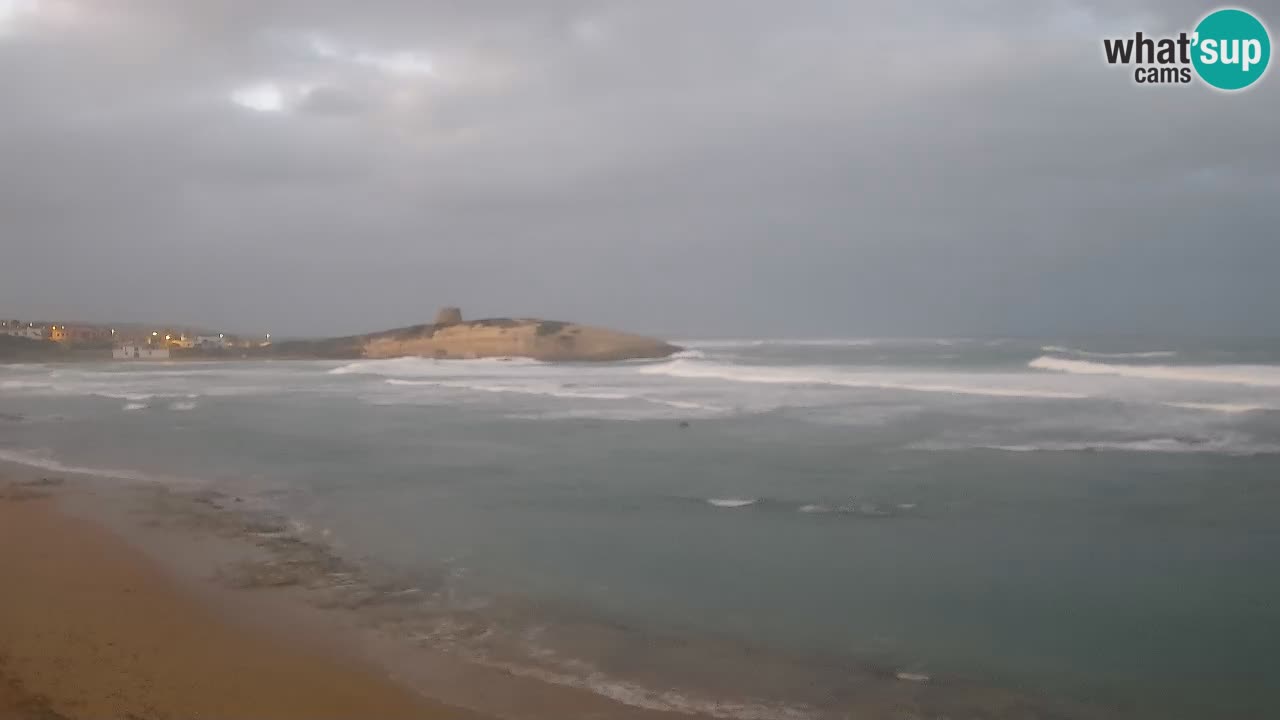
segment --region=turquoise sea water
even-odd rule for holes
[[[372,571],[428,588],[436,609],[490,624],[484,643],[503,636],[502,661],[653,706],[700,708],[697,697],[721,700],[724,715],[796,717],[839,709],[860,687],[847,679],[859,673],[925,673],[944,686],[1008,688],[1046,702],[1045,717],[1268,717],[1278,711],[1280,624],[1280,345],[1255,341],[862,339],[692,341],[671,360],[592,365],[499,361],[262,362],[0,366],[0,458],[177,483],[204,483],[279,509]]]

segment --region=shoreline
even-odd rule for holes
[[[1016,709],[1026,718],[1069,717],[1020,693],[960,680],[896,673],[890,669],[839,664],[826,669],[844,678],[820,706],[742,697],[723,686],[711,696],[686,694],[666,682],[703,676],[696,664],[637,683],[592,671],[580,678],[518,660],[502,631],[477,655],[469,642],[495,632],[483,618],[424,610],[423,600],[433,589],[384,578],[375,580],[323,542],[314,540],[271,509],[253,507],[253,502],[212,489],[115,478],[68,468],[53,470],[0,459],[0,576],[25,588],[29,602],[48,608],[44,628],[59,628],[71,618],[88,618],[109,629],[122,603],[135,599],[120,576],[93,574],[102,570],[73,549],[93,548],[94,556],[111,560],[105,567],[149,573],[153,611],[109,642],[120,648],[144,646],[142,675],[185,658],[183,644],[147,621],[176,613],[187,618],[185,632],[221,638],[221,654],[204,655],[201,676],[213,670],[234,678],[242,657],[259,655],[263,636],[273,638],[270,648],[282,654],[273,661],[294,679],[278,684],[240,684],[263,702],[308,695],[313,684],[360,688],[369,705],[331,717],[510,718],[514,720],[700,718],[816,720],[854,716],[876,718],[951,716],[997,719]],[[98,674],[52,686],[38,680],[49,675],[38,667],[5,666],[5,658],[13,654],[12,630],[0,619],[0,685],[9,682],[12,693],[0,689],[0,712],[47,705],[53,720],[125,715],[118,711],[67,714],[87,701],[145,702],[152,686],[120,684],[110,694],[93,684],[102,672],[117,672],[92,643],[62,642],[41,651],[47,663],[93,666]],[[297,716],[272,705],[220,712],[224,716],[328,718],[327,709],[344,708],[341,699],[303,707]],[[65,538],[54,571],[32,581],[33,553],[48,538]],[[796,681],[799,666],[775,665],[748,649],[725,646],[716,651],[721,662],[737,663],[745,651],[764,667]],[[170,694],[168,715],[134,712],[138,718],[195,716],[208,700],[196,694],[186,706]],[[87,599],[76,606],[65,589],[70,582],[99,588],[89,597],[108,597],[100,606]],[[652,648],[619,644],[611,653],[648,653]],[[27,515],[26,525],[6,520]],[[609,645],[618,639],[592,635]]]
[[[421,697],[357,659],[329,652],[305,637],[232,618],[109,529],[62,507],[65,483],[59,479],[18,473],[7,463],[0,470],[5,482],[0,494],[0,573],[6,588],[0,595],[0,716],[68,720],[108,717],[136,718],[201,717],[344,718],[363,716],[430,720],[452,718],[480,720],[480,716]]]
[[[257,717],[313,719],[362,717],[551,720],[572,716],[643,720],[691,715],[635,707],[582,688],[569,687],[495,666],[480,665],[431,647],[434,637],[405,638],[410,611],[395,599],[412,599],[411,591],[369,587],[351,579],[358,572],[323,546],[300,539],[259,512],[220,506],[221,493],[92,474],[77,468],[53,470],[0,459],[0,578],[24,591],[0,600],[0,716],[49,720],[88,720],[100,717]],[[205,676],[225,684],[204,689]],[[78,630],[57,638],[66,625]]]
[[[1239,402],[1247,391],[1179,385],[1156,392],[1146,380],[1117,380],[1112,390],[1080,403],[925,395],[898,389],[796,387],[755,376],[763,362],[793,380],[811,378],[812,352],[736,349],[704,354],[723,371],[710,379],[690,379],[633,365],[586,369],[529,363],[467,365],[310,363],[104,369],[32,365],[3,373],[0,457],[42,466],[46,475],[87,474],[58,492],[61,505],[115,531],[236,621],[274,614],[330,641],[335,654],[360,657],[425,696],[505,717],[532,717],[517,698],[541,693],[551,703],[577,703],[550,685],[643,708],[756,720],[936,717],[995,718],[1016,703],[1019,718],[1198,717],[1212,710],[1239,718],[1277,703],[1265,681],[1266,644],[1237,641],[1250,626],[1266,627],[1270,613],[1220,595],[1226,585],[1252,597],[1272,597],[1276,582],[1251,570],[1277,550],[1266,516],[1275,458],[1234,452],[1275,438],[1270,416],[1211,417],[1166,407],[1174,402]],[[1013,350],[974,350],[984,364],[956,368],[951,347],[884,351],[886,373],[960,373],[934,389],[1004,377],[1017,387],[1088,388],[1094,379],[1009,371]],[[864,372],[882,349],[835,354],[831,373]],[[728,410],[687,427],[695,400]],[[986,449],[996,445],[1063,450],[1012,454]],[[601,720],[623,711],[602,700]],[[1177,581],[1186,592],[1160,592]]]

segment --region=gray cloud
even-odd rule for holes
[[[1136,87],[1126,71],[1101,62],[1102,36],[1186,29],[1208,8],[1201,3],[1051,1],[950,3],[598,2],[485,3],[138,0],[23,0],[0,8],[0,238],[0,314],[97,320],[168,320],[250,331],[337,333],[423,320],[437,304],[459,303],[471,314],[540,314],[678,334],[847,334],[1131,332],[1280,332],[1277,292],[1280,148],[1272,139],[1280,92],[1274,75],[1246,93],[1226,96],[1201,87]],[[1265,19],[1280,18],[1280,2],[1252,6]]]

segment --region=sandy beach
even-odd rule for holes
[[[195,487],[171,487],[79,472],[57,471],[0,461],[0,658],[0,717],[4,720],[158,720],[186,718],[311,720],[365,718],[557,720],[570,717],[645,720],[676,715],[622,703],[583,688],[568,687],[497,666],[469,662],[413,639],[421,634],[412,603],[415,591],[375,588],[358,579],[360,572],[323,544],[304,541],[279,525],[275,515],[242,508],[240,499]]]
[[[44,485],[58,482],[35,477],[14,481],[10,473],[0,484],[0,627],[0,716],[17,720],[125,718],[151,720],[170,718],[474,718],[479,716],[425,700],[366,666],[319,651],[305,643],[238,624],[190,593],[148,557],[105,528],[62,511]]]

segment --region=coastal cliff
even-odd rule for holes
[[[523,319],[499,318],[463,321],[457,308],[445,308],[436,318],[437,322],[362,335],[314,341],[296,341],[278,344],[276,354],[300,357],[355,358],[385,358],[416,356],[444,359],[464,359],[506,357],[523,357],[546,361],[610,361],[666,357],[678,351],[678,347],[657,339],[574,323],[527,318]]]

